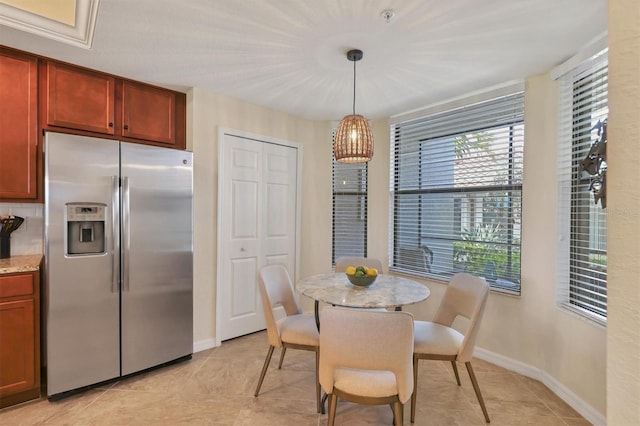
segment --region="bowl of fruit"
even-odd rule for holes
[[[346,268],[346,275],[349,281],[354,285],[363,287],[367,287],[374,283],[378,275],[378,272],[376,268],[369,268],[365,266],[350,266]]]

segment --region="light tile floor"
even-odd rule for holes
[[[268,346],[266,332],[261,332],[226,342],[220,347],[194,354],[192,360],[134,376],[54,402],[43,399],[0,410],[0,425],[278,425],[326,425],[327,416],[316,414],[314,383],[314,354],[306,351],[288,350],[281,371],[277,370],[279,351],[275,352],[259,397],[252,397]],[[473,364],[491,419],[491,425],[590,425],[587,421],[539,382],[479,360],[474,360]],[[418,406],[415,425],[486,425],[464,366],[459,367],[463,386],[457,386],[449,362],[420,361],[419,372]],[[392,413],[388,406],[361,406],[339,401],[336,421],[337,425],[392,425]],[[405,406],[405,424],[409,425],[410,404]]]

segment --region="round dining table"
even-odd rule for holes
[[[410,279],[390,274],[379,274],[374,283],[367,287],[362,287],[351,284],[344,272],[339,273],[327,273],[306,277],[297,282],[297,289],[302,295],[314,299],[314,310],[316,325],[320,330],[319,313],[319,301],[332,305],[359,308],[392,308],[396,310],[401,310],[402,306],[417,303],[428,298],[431,291],[424,285]]]

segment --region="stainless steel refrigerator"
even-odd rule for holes
[[[193,338],[192,263],[193,252],[192,237],[192,156],[189,152],[102,139],[47,132],[45,139],[45,230],[44,341],[47,396],[56,398],[66,392],[140,371],[192,355]]]

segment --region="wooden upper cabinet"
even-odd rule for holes
[[[122,90],[122,137],[140,139],[175,145],[176,141],[176,92],[144,84],[127,81],[123,81]]]
[[[38,110],[37,105],[38,96],[37,91],[37,57],[0,49],[0,201],[38,201],[37,169],[39,156],[38,152],[37,117]]]
[[[47,60],[40,68],[41,97],[42,128],[49,130],[81,134],[101,134],[134,142],[185,149],[186,145],[186,95],[166,89],[133,81],[51,60]]]
[[[114,123],[115,109],[115,78],[109,75],[70,66],[52,61],[48,61],[46,68],[46,107],[47,125],[52,126],[75,129],[114,135],[116,127]]]

